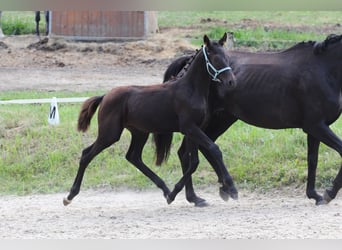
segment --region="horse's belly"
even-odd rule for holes
[[[276,107],[272,109],[272,105],[267,107],[265,107],[254,109],[256,108],[242,109],[237,109],[233,111],[234,116],[243,121],[251,125],[259,127],[273,129],[294,128],[301,127],[301,120],[299,112],[296,110],[283,110]]]
[[[179,131],[179,128],[178,121],[177,117],[165,115],[156,115],[151,114],[151,115],[140,116],[128,117],[128,118],[124,126],[128,128],[134,128],[147,133],[158,133],[175,132]]]

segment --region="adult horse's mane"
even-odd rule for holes
[[[327,37],[324,41],[320,42],[316,42],[314,45],[314,54],[320,54],[324,52],[328,47],[329,45],[333,44],[342,40],[342,35],[339,35],[331,34],[327,36]]]
[[[325,40],[320,42],[314,41],[306,41],[300,42],[287,49],[281,52],[286,52],[291,51],[296,49],[300,49],[308,47],[313,49],[313,53],[316,55],[321,54],[327,49],[329,45],[333,44],[342,40],[342,35],[331,34],[327,36]]]

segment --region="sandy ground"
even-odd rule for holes
[[[230,200],[226,203],[220,199],[218,193],[214,193],[214,187],[209,190],[200,190],[199,194],[207,199],[211,206],[200,208],[196,208],[186,202],[182,193],[178,197],[172,204],[168,206],[160,191],[146,191],[142,192],[124,191],[119,192],[111,191],[82,191],[67,208],[62,205],[62,199],[65,194],[37,195],[20,197],[12,196],[0,197],[0,238],[11,238],[20,239],[24,238],[75,239],[212,239],[329,239],[342,238],[342,201],[341,196],[327,206],[316,206],[302,194],[295,191],[292,195],[289,191],[263,194],[240,192],[240,199],[236,201]]]
[[[0,196],[0,239],[13,238],[17,239],[28,238],[71,238],[75,239],[104,238],[126,239],[147,238],[182,238],[229,239],[234,238],[263,239],[342,238],[342,201],[341,194],[328,205],[318,207],[304,196],[304,190],[277,191],[265,194],[249,193],[240,189],[240,200],[224,202],[219,198],[217,186],[198,191],[211,205],[204,208],[196,208],[186,202],[182,192],[173,204],[167,205],[159,190],[142,192],[126,191],[117,192],[108,190],[96,191],[82,191],[67,208],[62,205],[62,198],[67,194],[36,195],[19,197],[15,196]],[[165,69],[174,58],[194,49],[187,40],[174,38],[173,33],[168,33],[167,37],[163,34],[159,34],[147,40],[122,43],[77,43],[51,39],[46,43],[38,43],[35,36],[6,37],[0,40],[0,91],[29,89],[36,90],[61,91],[108,90],[115,86],[127,84],[147,84],[160,83]]]

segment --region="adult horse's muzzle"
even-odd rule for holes
[[[237,81],[233,71],[228,71],[220,75],[218,79],[220,81],[215,81],[218,91],[218,97],[221,98],[225,98],[227,94],[228,94],[235,89],[237,85]]]

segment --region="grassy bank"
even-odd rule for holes
[[[97,132],[97,121],[93,119],[90,131],[84,134],[76,131],[76,125],[80,104],[59,104],[59,109],[61,124],[57,126],[52,126],[47,123],[47,117],[49,110],[49,104],[36,104],[32,105],[0,105],[0,145],[1,149],[0,158],[0,194],[14,194],[45,193],[61,191],[65,191],[69,189],[76,174],[79,159],[82,149],[91,144],[95,140]],[[266,189],[291,185],[302,186],[306,180],[306,138],[303,132],[297,129],[281,130],[266,130],[250,126],[237,121],[217,142],[223,152],[225,161],[229,167],[230,171],[239,187]],[[125,156],[130,140],[130,135],[126,130],[120,141],[100,154],[90,165],[85,175],[83,188],[107,186],[113,188],[144,188],[155,187],[151,182],[126,161]],[[183,137],[179,134],[175,134],[174,143],[169,161],[161,167],[155,167],[154,162],[154,153],[151,141],[147,143],[144,152],[144,161],[172,187],[181,175],[181,172],[176,152]],[[340,158],[338,154],[323,145],[320,149],[318,177],[318,186],[328,186],[335,175],[339,167]],[[194,176],[196,186],[216,185],[216,177],[210,165],[201,156],[201,164]],[[342,125],[340,120],[332,127],[337,134],[342,134]]]

